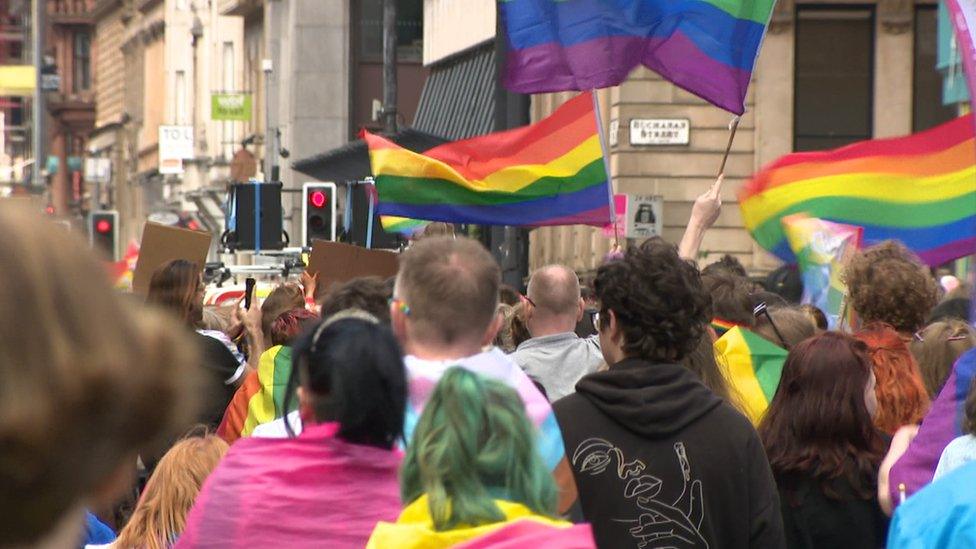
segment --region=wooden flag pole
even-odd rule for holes
[[[719,176],[723,175],[737,129],[740,120],[740,116],[735,116],[729,124],[730,134],[725,152],[722,160],[720,169],[718,173]]]

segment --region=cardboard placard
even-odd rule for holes
[[[210,233],[196,231],[148,222],[144,226],[138,261],[133,276],[133,292],[139,295],[145,296],[153,273],[157,268],[172,260],[183,259],[196,263],[203,269],[211,243],[212,237]]]
[[[334,284],[342,283],[355,278],[369,276],[377,276],[384,278],[396,275],[398,268],[398,257],[396,253],[384,250],[372,250],[347,244],[321,240],[313,240],[311,253],[308,264],[307,271],[312,274],[318,273],[318,284],[323,289],[327,289]]]

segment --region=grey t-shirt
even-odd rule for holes
[[[552,402],[575,392],[575,385],[583,376],[597,371],[604,361],[597,336],[583,339],[572,332],[532,338],[523,342],[512,355],[516,363],[532,378],[538,381],[545,388],[548,398]]]

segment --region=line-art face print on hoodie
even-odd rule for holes
[[[641,549],[660,548],[708,548],[708,544],[700,532],[704,516],[701,480],[691,479],[691,469],[683,442],[674,443],[674,450],[681,469],[684,483],[680,496],[672,503],[657,499],[662,490],[662,481],[653,475],[643,474],[647,467],[642,460],[626,461],[622,451],[611,443],[601,438],[589,438],[580,443],[573,454],[573,466],[581,473],[596,476],[605,474],[609,468],[624,482],[624,498],[635,500],[635,516],[617,518],[613,520],[632,525],[629,531]]]

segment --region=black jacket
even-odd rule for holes
[[[830,482],[831,497],[826,495],[821,482],[809,476],[792,475],[778,479],[782,512],[789,549],[831,549],[837,547],[856,549],[876,549],[885,547],[889,521],[880,508],[876,498],[865,499],[858,497],[848,481],[841,477]]]
[[[599,548],[751,548],[774,549],[786,546],[777,491],[761,442],[749,421],[701,384],[693,374],[678,364],[654,364],[638,359],[625,359],[608,370],[584,377],[576,386],[577,392],[553,404],[577,484],[583,515],[592,526]]]

